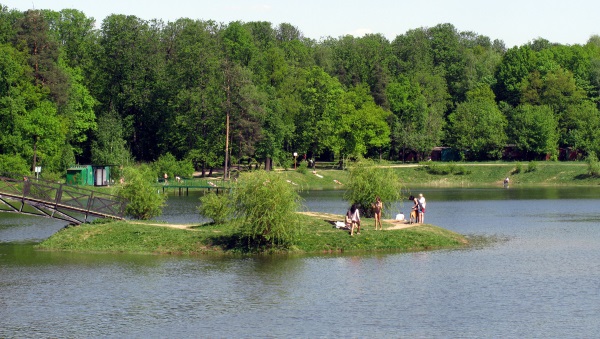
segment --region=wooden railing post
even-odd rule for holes
[[[23,198],[27,197],[29,194],[31,186],[31,182],[29,180],[25,180],[24,182],[23,189]]]
[[[91,208],[93,201],[94,197],[94,193],[93,190],[90,194],[88,202],[86,209],[86,211],[84,221],[87,222],[88,216],[91,209]]]
[[[61,184],[60,183],[56,193],[55,198],[55,209],[57,205],[61,203],[62,195],[62,189],[63,185]]]

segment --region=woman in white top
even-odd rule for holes
[[[422,193],[421,194],[420,192],[418,201],[419,205],[419,223],[423,223],[424,221],[424,217],[426,206],[426,201]]]
[[[351,230],[351,236],[355,235],[354,234],[354,228],[357,227],[357,234],[360,234],[360,215],[359,210],[357,206],[357,204],[353,204],[351,208],[351,219],[352,223]]]

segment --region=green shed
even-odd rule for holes
[[[71,167],[67,170],[66,183],[72,185],[78,185],[101,186],[108,186],[110,182],[110,166],[102,165],[76,165]]]
[[[66,182],[70,185],[94,185],[94,175],[93,170],[91,165],[77,165],[70,167],[67,171]]]

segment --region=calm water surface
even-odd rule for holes
[[[464,234],[495,236],[502,240],[490,246],[465,250],[399,254],[333,255],[245,258],[226,258],[58,253],[35,251],[32,245],[61,228],[63,223],[41,218],[0,213],[0,337],[342,337],[471,338],[492,337],[515,338],[591,338],[600,336],[600,188],[516,189],[422,189],[428,200],[426,221]],[[339,192],[304,192],[305,209],[342,214],[347,207]],[[166,221],[192,223],[201,221],[195,210],[197,197],[172,197],[162,218]],[[408,204],[395,203],[395,210],[408,211]]]

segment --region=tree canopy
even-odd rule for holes
[[[506,50],[502,42],[468,31],[460,31],[450,23],[413,29],[389,41],[382,35],[328,37],[316,42],[303,36],[301,29],[287,22],[274,27],[270,22],[232,22],[228,24],[182,18],[173,22],[146,20],[130,15],[111,14],[98,25],[83,13],[73,9],[16,11],[0,5],[0,156],[19,158],[8,163],[20,172],[24,164],[43,166],[49,171],[61,172],[74,163],[99,162],[112,165],[126,165],[129,161],[153,162],[168,154],[178,161],[190,162],[196,170],[206,171],[223,165],[226,158],[233,162],[249,160],[267,166],[287,163],[294,152],[323,160],[362,157],[399,161],[426,158],[435,146],[448,146],[472,160],[499,158],[507,145],[514,145],[533,159],[558,154],[557,147],[573,147],[585,153],[600,152],[596,130],[600,120],[600,37],[592,36],[586,45],[560,45],[541,39]]]

